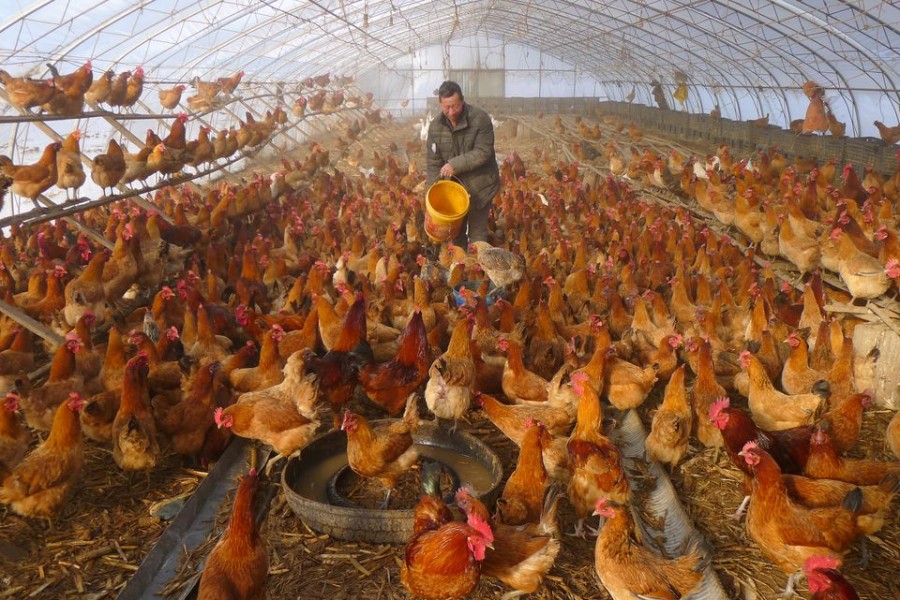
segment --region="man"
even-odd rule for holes
[[[494,135],[492,122],[488,113],[465,102],[460,86],[452,81],[444,81],[438,90],[438,94],[441,116],[433,120],[429,127],[426,148],[427,182],[428,188],[439,178],[456,177],[467,190],[470,196],[470,207],[460,232],[453,243],[464,248],[471,242],[487,241],[489,211],[500,186],[499,173],[494,147]]]

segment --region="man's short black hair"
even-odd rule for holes
[[[464,100],[464,96],[460,87],[456,82],[448,80],[442,83],[438,90],[437,94],[439,99],[448,98],[456,94],[458,94],[461,101]]]

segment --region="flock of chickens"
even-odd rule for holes
[[[27,378],[39,348],[31,333],[4,316],[0,321],[0,380],[9,391],[0,410],[0,502],[26,517],[52,518],[80,484],[86,441],[111,447],[113,461],[123,470],[152,471],[166,452],[204,466],[217,458],[232,434],[269,444],[280,458],[295,456],[324,428],[345,429],[351,468],[361,477],[379,479],[390,493],[418,461],[412,443],[421,405],[454,428],[476,407],[520,448],[518,462],[494,508],[485,506],[464,487],[455,496],[461,520],[440,499],[431,465],[420,467],[424,495],[415,510],[414,532],[402,557],[401,581],[416,597],[457,598],[471,593],[482,575],[502,580],[513,596],[538,590],[563,545],[556,514],[565,495],[584,537],[595,514],[601,516],[594,566],[614,597],[682,598],[698,584],[711,557],[699,539],[680,557],[668,559],[649,549],[632,515],[634,495],[603,411],[636,409],[660,389],[647,443],[648,457],[676,466],[695,440],[705,447],[723,447],[745,477],[748,534],[790,580],[803,570],[816,598],[856,598],[839,567],[850,545],[882,527],[900,483],[900,464],[844,458],[858,436],[876,358],[853,353],[852,324],[829,316],[819,268],[837,268],[855,298],[873,298],[892,287],[897,250],[894,211],[900,179],[867,172],[861,183],[848,168],[838,182],[835,165],[790,165],[773,150],[734,162],[725,146],[706,160],[634,149],[630,157],[611,142],[604,151],[614,175],[589,182],[580,167],[535,154],[531,170],[515,152],[500,166],[503,188],[492,217],[492,244],[428,246],[421,235],[421,175],[400,167],[392,154],[369,175],[343,173],[322,144],[310,143],[303,159],[284,159],[277,173],[255,173],[236,184],[166,186],[155,194],[156,213],[128,201],[86,211],[79,217],[116,244],[109,252],[61,222],[15,227],[0,245],[0,286],[5,301],[61,332],[46,383],[32,386]],[[254,470],[241,482],[229,526],[208,562],[200,584],[200,599],[231,588],[242,598],[258,597],[266,579],[267,555],[251,510],[259,475]],[[754,242],[748,250],[691,218],[685,209],[644,200],[626,179],[682,192]],[[754,258],[781,254],[809,275],[800,293]],[[399,421],[374,428],[358,409],[359,395]],[[148,306],[131,311],[122,296],[147,292]],[[900,454],[900,421],[895,419],[885,437]],[[106,346],[93,344],[99,326],[109,326]],[[36,447],[33,431],[50,432]]]
[[[287,115],[280,105],[257,121],[249,110],[236,127],[224,128],[214,134],[208,126],[200,126],[197,139],[187,140],[185,125],[189,118],[185,113],[177,115],[168,134],[163,139],[151,129],[147,130],[144,146],[130,153],[114,138],[110,138],[106,152],[92,158],[89,169],[91,180],[110,195],[116,185],[144,182],[156,173],[164,178],[181,172],[187,166],[197,169],[230,158],[243,149],[257,148],[270,138],[275,129],[287,122]],[[11,76],[0,69],[0,82],[4,87],[10,104],[27,114],[38,107],[43,115],[81,116],[86,101],[90,106],[133,107],[140,98],[144,87],[144,72],[141,67],[116,74],[110,69],[95,80],[90,60],[74,72],[61,76],[51,64],[52,79],[40,80]],[[76,194],[87,178],[80,150],[81,130],[75,129],[61,142],[49,143],[36,163],[16,165],[8,157],[0,155],[0,187],[33,201],[53,186]],[[299,95],[291,112],[302,119],[308,109],[312,112],[331,113],[345,103],[345,88],[353,79],[325,74],[300,81],[301,88],[310,90],[309,96]],[[193,113],[214,110],[234,93],[244,74],[240,71],[231,77],[221,77],[212,83],[195,77],[191,82],[197,92],[184,100]],[[164,109],[173,110],[179,105],[185,85],[178,85],[172,88],[159,90],[159,103]],[[372,105],[371,94],[354,98],[346,104],[366,108]]]

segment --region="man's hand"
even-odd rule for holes
[[[453,176],[455,172],[453,168],[450,163],[445,163],[441,168],[440,172],[440,176],[443,177],[448,178]]]

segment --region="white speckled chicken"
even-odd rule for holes
[[[508,286],[519,281],[525,273],[525,263],[521,257],[501,248],[494,247],[486,242],[479,241],[473,243],[469,246],[474,249],[477,254],[476,261],[494,285],[503,291]]]

